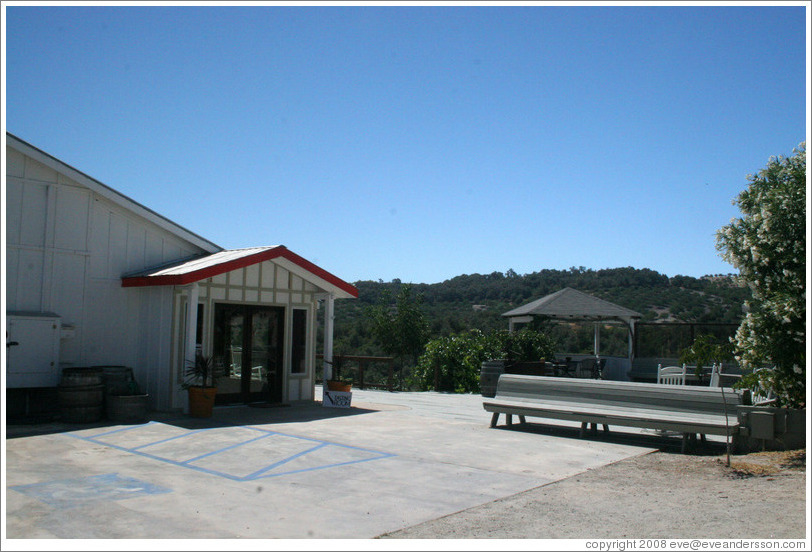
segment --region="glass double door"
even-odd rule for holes
[[[217,404],[226,404],[260,402],[279,403],[283,398],[283,370],[284,308],[253,305],[215,304],[214,344],[214,356],[222,361],[223,373],[218,380]]]

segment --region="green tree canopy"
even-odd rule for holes
[[[414,294],[412,284],[401,285],[394,301],[390,290],[386,289],[382,292],[378,303],[367,310],[372,333],[383,349],[387,353],[403,359],[408,359],[414,364],[417,358],[421,354],[429,336],[428,325],[421,307],[423,298],[421,294]]]
[[[757,174],[747,176],[751,184],[734,200],[743,214],[717,232],[717,247],[723,259],[738,269],[740,277],[751,288],[752,298],[746,305],[747,312],[735,336],[736,359],[747,369],[766,365],[775,366],[772,388],[783,404],[790,406],[801,406],[805,403],[806,275],[806,169],[804,141],[790,157],[771,158],[767,166]]]

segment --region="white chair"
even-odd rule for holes
[[[657,384],[674,385],[686,385],[686,366],[684,363],[682,367],[676,366],[669,366],[663,367],[660,363],[658,366]]]
[[[751,404],[754,406],[765,406],[775,404],[777,399],[772,389],[766,390],[759,383],[750,388],[751,396]],[[755,368],[752,373],[756,373],[763,370],[772,371],[774,368],[765,367],[760,368]]]

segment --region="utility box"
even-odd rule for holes
[[[61,332],[61,317],[52,313],[8,313],[7,317],[6,358],[6,388],[56,387],[60,381],[59,356]]]
[[[775,427],[775,412],[749,412],[749,419],[750,437],[757,439],[774,439],[776,434]]]

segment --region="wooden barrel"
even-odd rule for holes
[[[106,398],[106,411],[107,417],[111,422],[126,423],[143,423],[147,421],[148,401],[148,394],[137,394],[135,395],[108,395]]]
[[[132,395],[137,391],[132,368],[124,366],[100,366],[96,368],[102,369],[105,388],[105,398],[114,395]]]
[[[489,360],[491,361],[486,361],[481,364],[480,383],[481,394],[485,397],[494,397],[496,393],[496,389],[499,377],[499,376],[505,372],[505,360]]]
[[[102,368],[92,367],[71,367],[62,369],[62,376],[60,385],[66,387],[86,386],[97,385],[103,383],[103,378],[104,374]]]
[[[104,384],[100,383],[93,385],[68,385],[60,384],[57,391],[60,410],[60,417],[63,421],[73,423],[91,423],[101,420],[103,413],[104,392],[105,388]]]

